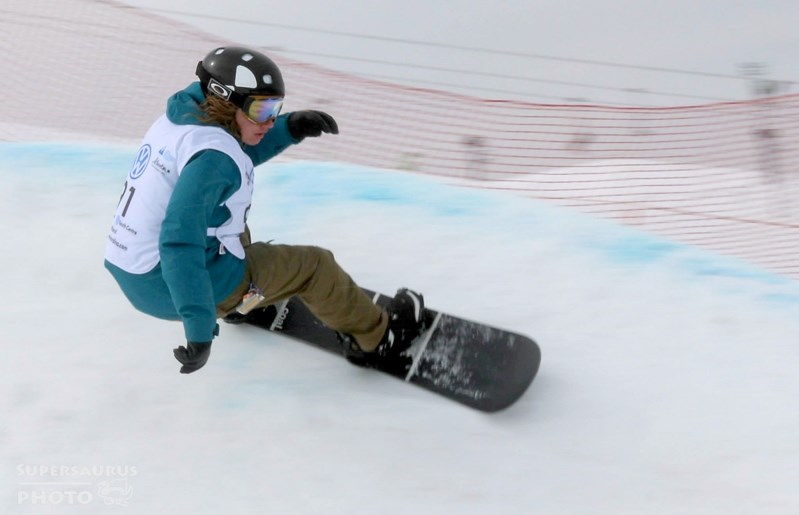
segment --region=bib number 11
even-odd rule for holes
[[[119,201],[118,206],[122,204],[123,200],[127,197],[124,207],[120,215],[121,217],[125,217],[128,210],[132,201],[134,195],[137,189],[133,186],[128,187],[128,183],[126,180],[123,190],[122,194]]]

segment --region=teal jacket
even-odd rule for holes
[[[211,149],[198,152],[182,170],[168,205],[159,240],[160,263],[150,272],[143,274],[131,274],[106,261],[105,265],[135,308],[149,315],[168,320],[182,320],[187,341],[198,342],[211,342],[216,332],[216,305],[230,295],[244,278],[245,262],[230,253],[219,254],[219,241],[214,237],[207,236],[208,227],[219,226],[230,217],[230,213],[223,203],[240,188],[241,175],[235,161],[224,153]],[[281,115],[257,146],[241,146],[256,166],[265,162],[299,141],[292,138],[287,127],[287,114]],[[168,99],[166,114],[170,121],[177,124],[198,124],[199,104],[205,99],[198,81]]]

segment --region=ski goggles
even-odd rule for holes
[[[246,98],[242,106],[242,110],[247,117],[252,121],[256,123],[263,124],[274,120],[279,114],[283,106],[284,98],[260,98],[251,96]]]

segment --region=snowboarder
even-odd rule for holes
[[[169,98],[165,112],[146,133],[124,187],[106,244],[105,265],[135,309],[162,319],[182,321],[187,344],[174,349],[174,356],[182,365],[180,373],[191,373],[206,365],[212,342],[219,331],[218,317],[237,323],[250,310],[297,295],[318,319],[341,334],[344,354],[354,363],[367,366],[397,358],[421,332],[423,296],[401,288],[386,311],[376,306],[335,261],[332,252],[318,247],[251,242],[246,223],[254,188],[254,168],[305,138],[339,133],[335,119],[324,111],[304,110],[281,114],[285,91],[281,72],[273,61],[256,50],[239,47],[220,47],[208,53],[195,69],[199,80]]]

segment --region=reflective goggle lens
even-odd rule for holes
[[[282,109],[284,98],[258,98],[248,97],[245,101],[244,105],[242,109],[248,118],[257,123],[265,123],[276,118]]]

